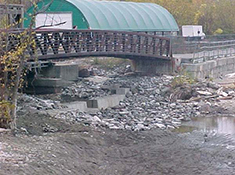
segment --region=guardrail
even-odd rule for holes
[[[190,41],[185,38],[179,37],[171,39],[173,40],[173,54],[176,55],[180,55],[183,59],[184,57],[183,62],[187,62],[196,63],[203,62],[209,60],[218,59],[224,57],[226,57],[235,55],[235,36],[233,35],[229,36],[229,34],[226,38],[226,36],[218,36],[208,37],[207,39],[203,40],[196,40],[198,41],[192,40]],[[228,39],[226,40],[221,40],[223,39]]]
[[[206,61],[221,58],[235,55],[235,40],[230,40],[226,41],[210,42],[209,44],[205,44],[198,48],[193,54],[193,63],[203,62]]]

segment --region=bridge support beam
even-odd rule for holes
[[[168,60],[152,59],[135,59],[137,60],[133,60],[133,67],[134,71],[143,74],[169,74],[173,73],[174,69],[174,65],[172,61]]]

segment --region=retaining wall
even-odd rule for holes
[[[213,78],[218,78],[226,74],[235,72],[235,56],[231,56],[231,57],[218,58],[214,60],[210,60],[205,62],[199,63],[183,63],[181,64],[181,68],[185,71],[186,71],[191,75],[196,78],[202,79],[210,77]]]

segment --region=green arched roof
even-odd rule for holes
[[[103,30],[112,30],[135,31],[179,31],[178,26],[173,16],[164,8],[156,4],[150,3],[137,3],[131,2],[109,1],[81,0],[54,0],[53,4],[50,6],[48,11],[70,11],[71,8],[77,15],[73,13],[73,23],[76,23],[75,20],[82,17],[84,22],[88,28],[92,29]],[[66,10],[62,8],[62,4],[67,4],[68,8]],[[47,1],[49,0],[44,0],[44,4]],[[74,10],[75,7],[78,10]]]

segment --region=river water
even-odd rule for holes
[[[182,123],[182,126],[174,131],[182,133],[187,132],[191,132],[195,130],[199,130],[205,132],[212,132],[220,134],[228,134],[232,136],[233,137],[235,137],[235,118],[231,117],[201,117],[197,118],[193,118],[191,121]]]

